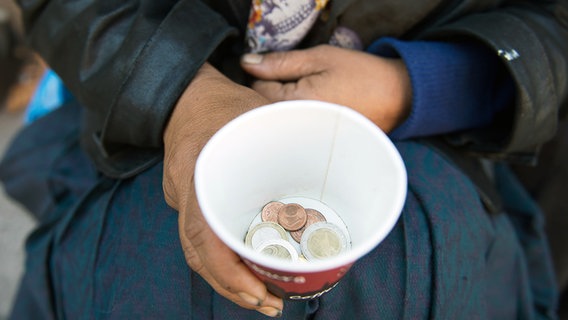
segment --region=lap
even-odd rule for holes
[[[162,163],[158,164],[133,178],[125,180],[114,180],[96,175],[88,175],[78,183],[69,172],[90,164],[76,144],[65,151],[72,159],[66,159],[50,170],[67,173],[67,179],[52,179],[62,174],[51,174],[51,186],[77,191],[59,196],[49,215],[29,239],[27,269],[13,314],[14,318],[58,317],[73,318],[204,318],[261,318],[260,314],[240,308],[216,294],[202,279],[187,267],[178,239],[177,213],[166,205],[162,193]],[[535,297],[525,250],[517,237],[518,231],[505,214],[488,216],[470,180],[430,147],[414,142],[397,144],[407,167],[409,179],[408,197],[401,218],[389,236],[374,250],[355,264],[338,286],[322,297],[306,302],[285,302],[284,318],[344,319],[348,317],[377,318],[461,318],[465,314],[475,318],[532,317],[536,308],[549,308],[555,297]]]

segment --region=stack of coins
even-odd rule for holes
[[[245,238],[245,244],[249,247],[258,252],[282,259],[294,261],[321,260],[339,255],[350,247],[350,242],[347,235],[336,225],[327,221],[324,215],[315,209],[305,208],[301,205],[296,203],[290,203],[286,204],[278,201],[271,201],[264,206],[260,214],[262,222],[250,226]],[[296,247],[288,241],[288,235],[299,244],[300,252],[296,251]]]

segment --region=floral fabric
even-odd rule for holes
[[[246,40],[251,53],[259,53],[271,51],[283,51],[292,49],[302,40],[312,27],[321,13],[326,7],[328,0],[253,0],[249,17]],[[338,27],[330,40],[330,44],[338,46],[356,49],[362,49],[361,42],[356,33],[344,27]]]

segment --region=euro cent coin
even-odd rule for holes
[[[282,227],[288,231],[294,231],[298,230],[304,226],[307,220],[307,216],[306,211],[301,205],[294,203],[286,204],[278,211],[278,222]]]
[[[294,247],[287,241],[282,239],[273,239],[262,242],[257,248],[256,251],[266,255],[272,256],[276,258],[287,260],[296,261],[298,260],[298,253]]]
[[[320,212],[314,209],[306,208],[307,219],[306,223],[303,227],[296,231],[291,231],[290,234],[293,239],[300,244],[301,238],[306,228],[315,223],[320,222],[325,222],[327,221],[324,215]]]
[[[250,228],[245,237],[245,245],[255,250],[260,244],[268,240],[279,239],[287,239],[287,232],[279,225],[275,223],[271,222],[262,222],[255,225]]]
[[[261,220],[265,222],[272,222],[277,223],[278,221],[278,212],[284,205],[284,203],[277,201],[272,201],[268,203],[262,208],[261,215]]]
[[[300,244],[302,252],[308,260],[321,260],[334,257],[347,250],[350,246],[350,242],[344,232],[339,227],[334,224],[326,222],[319,222],[313,224],[307,228],[302,236]]]

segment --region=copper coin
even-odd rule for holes
[[[325,222],[327,221],[324,215],[318,211],[314,209],[306,209],[307,219],[306,224],[301,228],[299,230],[290,232],[291,237],[297,242],[300,243],[300,241],[305,229],[311,225],[318,222]]]
[[[284,203],[276,201],[271,201],[264,206],[261,212],[261,220],[265,222],[271,222],[278,223],[278,212],[284,205]]]
[[[278,222],[282,227],[288,231],[294,231],[298,230],[304,226],[307,220],[307,215],[305,209],[301,205],[294,203],[286,204],[278,211]]]

